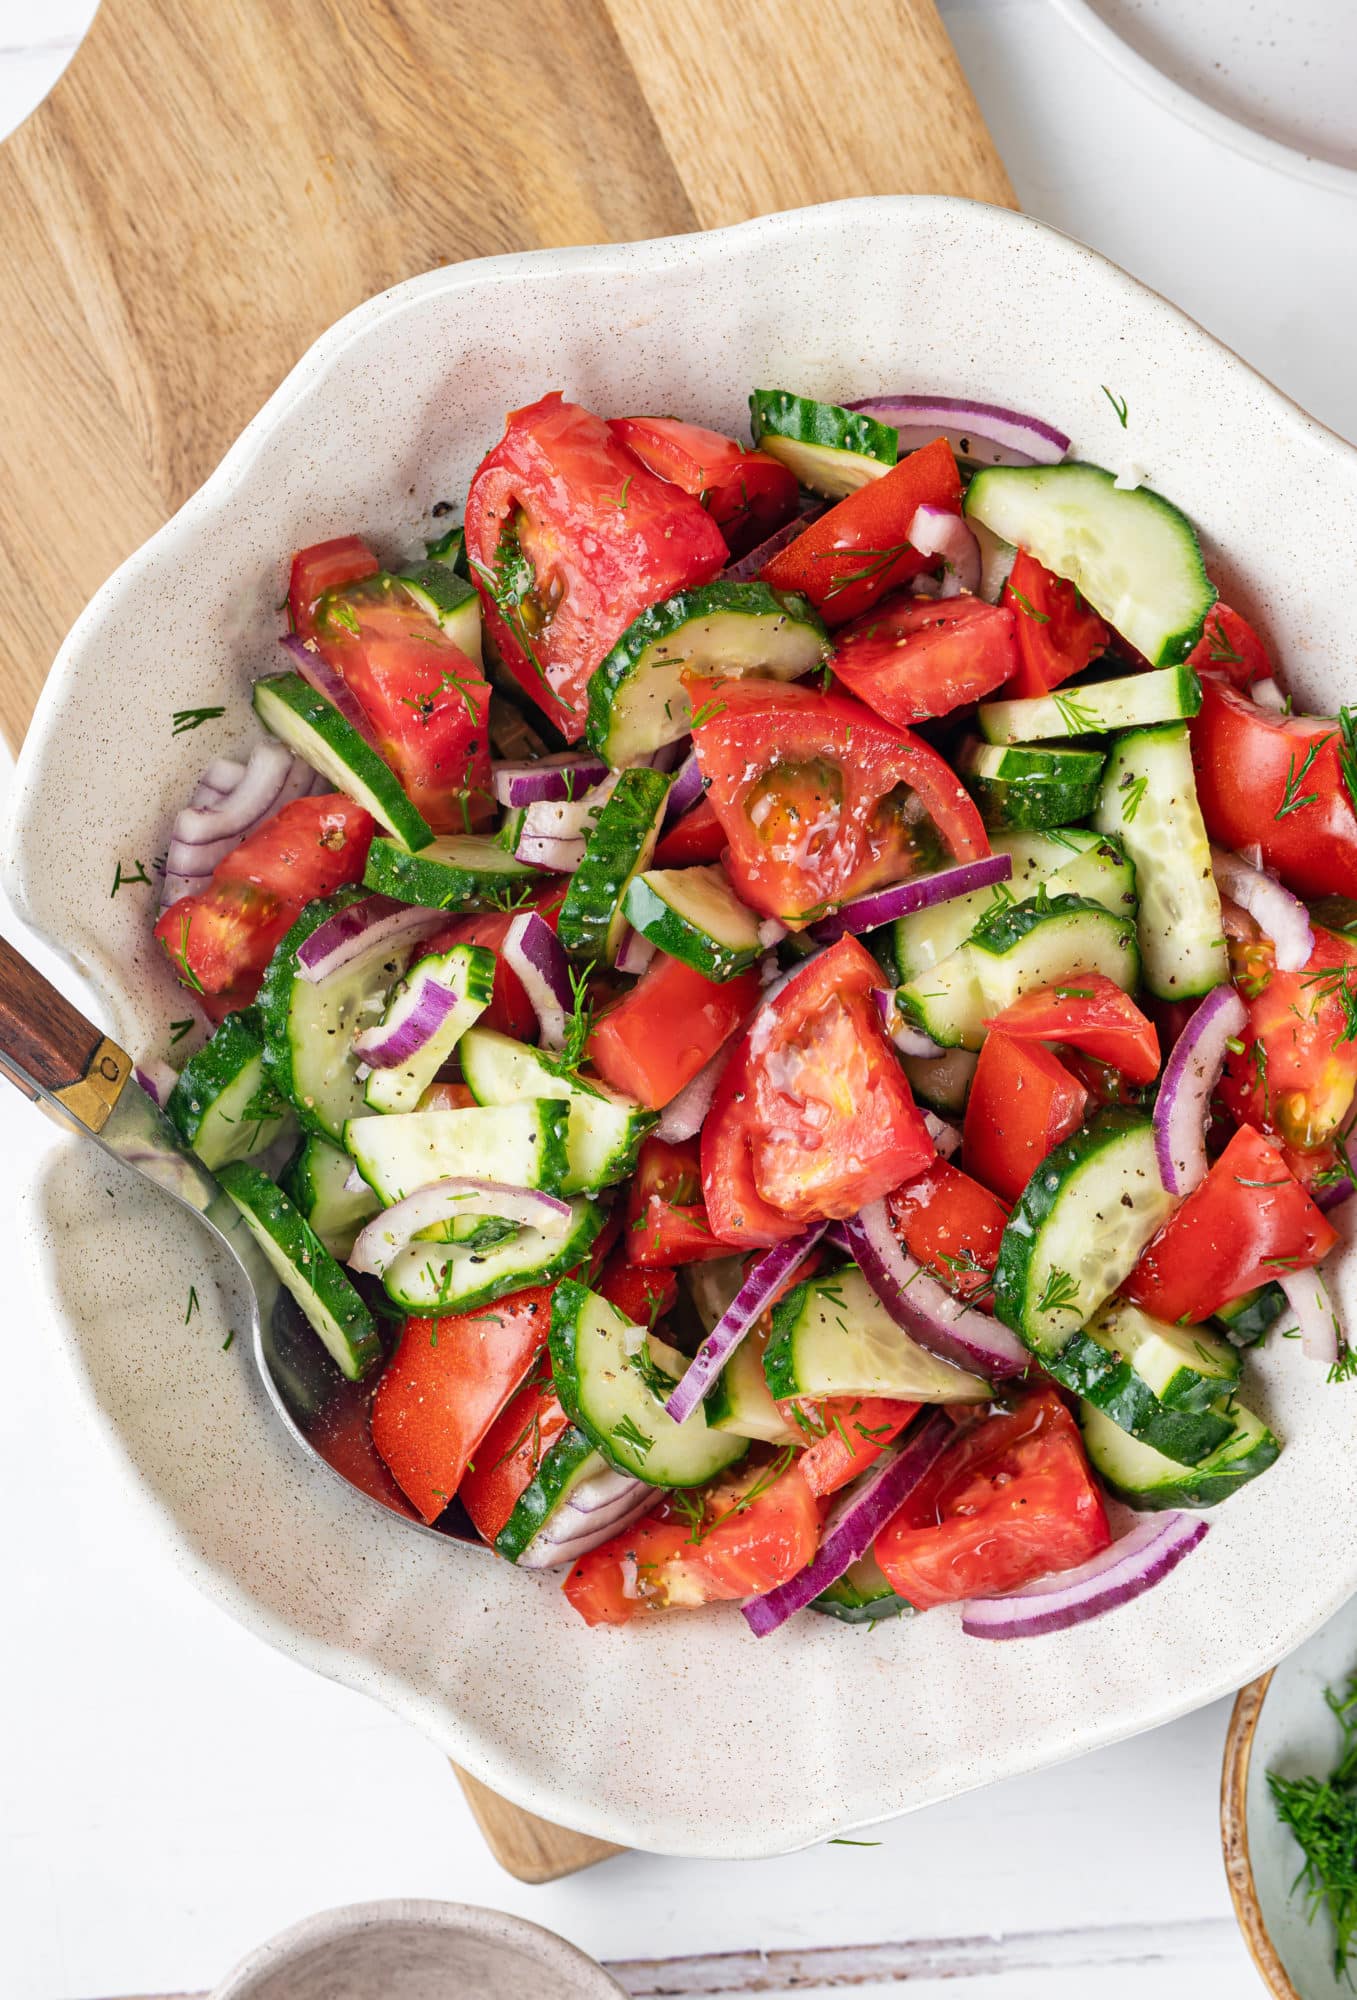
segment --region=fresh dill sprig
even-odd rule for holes
[[[1357,1934],[1357,1675],[1353,1673],[1342,1691],[1326,1689],[1326,1700],[1342,1731],[1342,1750],[1337,1763],[1326,1778],[1310,1776],[1292,1780],[1271,1769],[1266,1778],[1279,1820],[1292,1832],[1304,1860],[1292,1886],[1292,1893],[1302,1889],[1308,1903],[1307,1917],[1311,1922],[1321,1907],[1326,1908],[1334,1927],[1334,1978],[1348,1978],[1348,1964]]]

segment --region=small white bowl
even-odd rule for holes
[[[496,1911],[440,1901],[395,1899],[341,1907],[308,1917],[257,1948],[215,1988],[210,2000],[452,2000],[455,1995],[475,1996],[475,2000],[617,2000],[624,1990],[593,1960],[557,1935],[525,1920]]]

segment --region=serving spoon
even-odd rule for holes
[[[396,1485],[371,1440],[368,1417],[371,1389],[345,1379],[266,1261],[234,1204],[137,1080],[131,1056],[94,1026],[6,941],[0,937],[0,1074],[69,1129],[91,1142],[192,1212],[233,1260],[243,1275],[251,1358],[275,1411],[296,1446],[375,1505],[398,1515],[422,1531],[483,1547],[457,1501],[429,1528]]]

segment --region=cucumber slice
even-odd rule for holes
[[[1282,1445],[1267,1426],[1233,1397],[1222,1399],[1215,1412],[1230,1424],[1229,1436],[1212,1454],[1194,1467],[1185,1467],[1130,1436],[1091,1404],[1081,1404],[1079,1419],[1090,1463],[1108,1486],[1137,1510],[1172,1508],[1207,1508],[1218,1504],[1275,1463]]]
[[[250,1234],[342,1372],[349,1380],[360,1380],[380,1358],[381,1348],[373,1319],[361,1297],[312,1228],[266,1174],[239,1160],[221,1168],[219,1182],[239,1211]]]
[[[672,777],[644,766],[623,769],[586,839],[583,858],[572,877],[558,915],[557,933],[567,950],[596,963],[613,964],[628,927],[622,907],[632,878],[648,867],[658,836]]]
[[[863,413],[801,397],[783,390],[755,390],[750,399],[752,433],[756,447],[790,467],[801,485],[832,500],[840,499],[891,469],[898,462],[898,432]]]
[[[869,1626],[883,1619],[912,1613],[913,1608],[906,1599],[898,1595],[881,1570],[873,1555],[869,1553],[850,1566],[843,1575],[812,1601],[809,1608],[847,1623]]]
[[[766,1383],[764,1357],[771,1330],[759,1323],[747,1334],[722,1368],[722,1372],[705,1399],[706,1419],[712,1429],[779,1446],[801,1446],[807,1441],[799,1428],[782,1415]]]
[[[995,1312],[1041,1360],[1058,1354],[1120,1286],[1176,1203],[1160,1182],[1151,1121],[1137,1112],[1115,1108],[1106,1110],[1042,1161],[1012,1212],[1002,1238],[995,1278]]]
[[[721,867],[714,865],[648,871],[632,879],[623,902],[624,913],[631,926],[662,950],[717,982],[725,982],[751,967],[761,954],[758,919],[736,896]]]
[[[687,734],[692,728],[692,706],[681,676],[685,669],[733,678],[749,675],[778,680],[796,679],[818,666],[830,650],[826,628],[805,598],[776,592],[761,582],[717,581],[676,595],[647,609],[625,630],[591,676],[588,689],[587,741],[614,766],[624,766]]]
[[[1001,746],[972,740],[962,747],[957,766],[988,827],[995,830],[1059,828],[1083,818],[1093,810],[1105,759],[1102,753],[1093,751]]]
[[[1082,596],[1155,667],[1185,659],[1198,639],[1218,592],[1208,579],[1194,528],[1178,508],[1148,488],[1118,489],[1110,471],[1073,460],[1050,467],[984,468],[971,482],[965,501],[966,513],[1009,542],[1029,551],[1047,568],[1074,583]]]
[[[688,1366],[686,1358],[628,1321],[614,1306],[579,1281],[567,1278],[555,1289],[549,1342],[556,1389],[567,1414],[591,1439],[613,1468],[660,1487],[701,1486],[740,1460],[748,1451],[748,1440],[711,1430],[701,1406],[679,1425],[665,1411],[664,1399]]]
[[[494,1544],[497,1553],[518,1563],[539,1534],[580,1487],[603,1474],[614,1479],[613,1470],[583,1431],[572,1425],[563,1430],[542,1456],[534,1478],[519,1498]]]
[[[960,1114],[964,1109],[978,1058],[969,1050],[955,1048],[936,1058],[902,1057],[902,1065],[916,1099],[934,1111],[944,1114]]]
[[[352,1193],[345,1185],[354,1163],[349,1155],[315,1133],[305,1138],[282,1175],[280,1186],[335,1260],[342,1261],[348,1258],[360,1228],[379,1211],[380,1203],[368,1187]]]
[[[1166,1324],[1125,1300],[1113,1300],[1103,1307],[1087,1331],[1114,1352],[1120,1355],[1168,1410],[1203,1413],[1238,1386],[1242,1368],[1241,1356],[1230,1344],[1201,1327]]]
[[[1273,1325],[1287,1307],[1286,1295],[1276,1281],[1269,1281],[1262,1286],[1222,1305],[1213,1316],[1215,1323],[1222,1328],[1231,1342],[1242,1348],[1256,1344],[1263,1340]]]
[[[1229,967],[1219,893],[1212,869],[1209,843],[1197,797],[1188,732],[1182,724],[1124,734],[1113,744],[1094,817],[1099,830],[1117,835],[1134,861],[1139,892],[1138,928],[1145,981],[1151,992],[1164,999],[1188,998],[1208,992],[1228,979]]]
[[[779,1401],[794,1397],[877,1396],[934,1403],[987,1401],[992,1391],[985,1381],[940,1359],[920,1347],[891,1319],[857,1266],[849,1265],[795,1286],[774,1308],[772,1334],[764,1355],[765,1380],[772,1397]]]
[[[508,1106],[541,1099],[563,1100],[568,1110],[567,1164],[560,1191],[566,1194],[609,1186],[632,1173],[641,1141],[657,1122],[658,1115],[576,1075],[560,1077],[539,1051],[490,1029],[473,1028],[462,1038],[460,1058],[464,1080],[481,1106]]]
[[[428,561],[453,569],[456,574],[465,577],[469,575],[465,547],[465,534],[463,526],[459,524],[447,529],[436,538],[425,541],[425,554]]]
[[[385,1208],[435,1181],[456,1178],[484,1179],[508,1186],[558,1193],[567,1174],[568,1106],[562,1099],[511,1104],[491,1109],[477,1107],[386,1115],[355,1116],[347,1120],[343,1133],[344,1145]]]
[[[422,849],[432,841],[434,833],[404,791],[394,772],[329,701],[314,690],[298,674],[286,673],[255,680],[251,700],[261,723],[339,791],[344,792],[409,849]]]
[[[481,613],[479,597],[470,582],[443,560],[430,560],[404,569],[397,580],[407,593],[460,650],[479,667],[483,665]],[[458,540],[458,553],[461,548],[461,530],[455,530]]]
[[[436,1029],[406,1064],[370,1070],[363,1095],[370,1109],[387,1113],[411,1112],[465,1034],[481,1016],[492,997],[496,965],[494,953],[482,946],[463,944],[418,960],[388,999],[380,1024],[383,1030],[397,1030],[418,1017],[432,986],[456,993],[458,999]]]
[[[546,1284],[574,1269],[586,1257],[607,1220],[607,1208],[585,1196],[571,1202],[571,1220],[565,1233],[550,1235],[530,1226],[517,1229],[510,1237],[483,1248],[470,1243],[445,1247],[414,1241],[395,1258],[382,1277],[389,1297],[408,1312],[431,1315],[469,1312],[526,1286]],[[487,1338],[494,1335],[494,1320],[487,1318]]]
[[[1196,1465],[1221,1446],[1230,1434],[1231,1425],[1212,1410],[1210,1393],[1201,1398],[1197,1389],[1207,1378],[1189,1368],[1182,1356],[1192,1354],[1191,1344],[1180,1339],[1182,1329],[1164,1326],[1115,1301],[1093,1317],[1086,1328],[1072,1332],[1056,1350],[1042,1353],[1043,1366],[1061,1386],[1092,1404],[1120,1428],[1179,1464]],[[1238,1370],[1223,1366],[1211,1387],[1219,1397],[1237,1378]],[[1170,1406],[1163,1397],[1166,1386],[1193,1398],[1192,1406]],[[1203,1342],[1202,1355],[1209,1366],[1213,1359]]]
[[[1020,744],[1154,725],[1194,717],[1201,707],[1201,686],[1194,670],[1183,665],[1151,672],[1059,689],[1046,696],[982,703],[976,713],[981,732],[991,745]]]
[[[164,1107],[173,1125],[210,1171],[265,1150],[281,1133],[290,1110],[264,1067],[264,1045],[261,1017],[255,1008],[227,1015],[204,1046],[187,1061]]]
[[[371,843],[363,885],[406,903],[434,909],[487,910],[511,906],[524,889],[543,880],[539,871],[519,861],[493,836],[453,835],[435,837],[417,854],[399,842],[379,836]]]

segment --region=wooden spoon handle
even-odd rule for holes
[[[33,1100],[46,1092],[93,1132],[101,1130],[132,1068],[130,1057],[107,1038],[4,938],[0,937],[0,1073]]]

